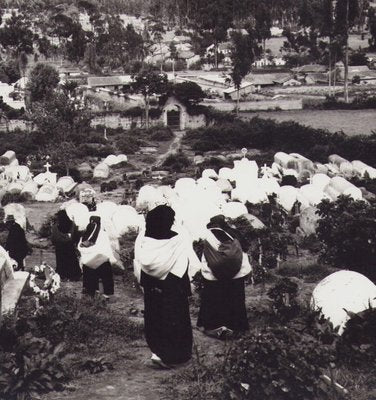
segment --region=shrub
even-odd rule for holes
[[[329,364],[328,356],[329,350],[311,336],[299,333],[288,327],[270,327],[239,340],[230,353],[228,363],[224,373],[223,398],[262,400],[266,399],[289,400],[324,399],[328,398],[320,384],[320,377],[325,367]]]
[[[39,230],[38,235],[42,238],[47,238],[51,237],[52,230],[52,226],[55,224],[56,220],[56,216],[54,215],[48,215],[42,224]]]
[[[163,164],[163,166],[168,167],[173,171],[178,172],[182,172],[183,170],[191,165],[191,162],[188,157],[184,154],[179,152],[179,153],[174,154],[170,154],[166,159]]]
[[[1,200],[1,204],[3,207],[8,204],[11,203],[22,203],[26,201],[27,201],[27,197],[20,193],[12,193],[6,192],[2,198]]]
[[[140,145],[140,140],[136,137],[130,135],[132,134],[128,134],[122,136],[117,140],[116,145],[120,152],[126,154],[134,154],[139,149]]]
[[[157,128],[151,129],[151,138],[152,140],[161,141],[166,141],[171,140],[174,136],[173,132],[172,131],[169,127],[159,127]]]
[[[297,297],[298,285],[287,278],[283,278],[278,281],[277,284],[270,288],[267,294],[273,301],[272,307],[273,313],[283,320],[296,316],[299,309],[296,299]]]
[[[320,258],[325,263],[350,269],[362,273],[375,282],[376,282],[376,270],[374,262],[374,252],[376,240],[376,205],[370,204],[363,201],[355,201],[348,197],[344,196],[340,196],[337,201],[333,202],[326,200],[322,201],[318,206],[318,214],[320,218],[318,223],[317,236],[322,244]]]

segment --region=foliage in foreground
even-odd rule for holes
[[[363,274],[375,282],[376,278],[375,258],[376,252],[376,206],[362,201],[354,201],[350,197],[340,196],[336,202],[322,201],[318,206],[318,213],[320,217],[318,224],[317,235],[319,239],[322,243],[321,258],[326,263],[350,269]]]
[[[60,294],[56,296],[53,301],[36,310],[34,302],[26,301],[20,307],[17,317],[5,319],[0,331],[0,398],[10,400],[30,400],[39,394],[54,390],[63,390],[65,383],[79,371],[87,371],[91,373],[97,373],[112,368],[112,363],[102,357],[89,359],[80,355],[79,362],[73,362],[70,353],[74,352],[76,356],[80,353],[91,352],[102,352],[116,349],[118,342],[124,343],[141,337],[141,327],[131,322],[126,315],[112,310],[105,304],[91,299],[78,299],[73,296]]]

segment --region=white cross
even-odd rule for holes
[[[49,169],[51,166],[48,161],[47,162],[44,166],[46,168],[46,172],[49,173],[50,172]]]

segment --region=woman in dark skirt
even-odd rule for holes
[[[204,329],[205,333],[211,336],[221,338],[229,336],[236,332],[244,331],[248,329],[248,323],[245,302],[245,277],[251,272],[251,267],[247,254],[242,252],[242,258],[241,265],[237,273],[230,279],[222,279],[217,277],[210,268],[204,256],[202,260],[203,289],[201,295],[201,305],[198,318],[197,326]],[[210,232],[214,237],[214,241],[217,240],[219,244],[225,242],[229,237],[236,238],[240,235],[226,223],[223,216],[217,216],[212,219],[208,226]]]
[[[69,218],[65,210],[60,210],[57,214],[57,222],[52,228],[52,235],[51,239],[54,246],[55,246],[56,260],[56,271],[62,279],[66,279],[75,281],[80,279],[81,275],[81,270],[78,259],[76,246],[79,238],[77,229],[74,223]]]
[[[161,367],[167,368],[186,362],[191,358],[192,348],[192,332],[189,308],[188,298],[191,293],[188,272],[188,268],[192,245],[185,237],[171,230],[174,221],[175,213],[169,206],[161,205],[150,211],[146,217],[146,230],[137,239],[135,247],[135,268],[141,268],[141,276],[140,283],[144,290],[144,311],[145,335],[147,343],[152,352],[151,360]]]

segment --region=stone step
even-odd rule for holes
[[[15,271],[14,274],[14,278],[8,279],[5,283],[2,290],[1,295],[1,314],[4,315],[13,312],[18,302],[27,281],[29,277],[29,273],[24,271]]]

